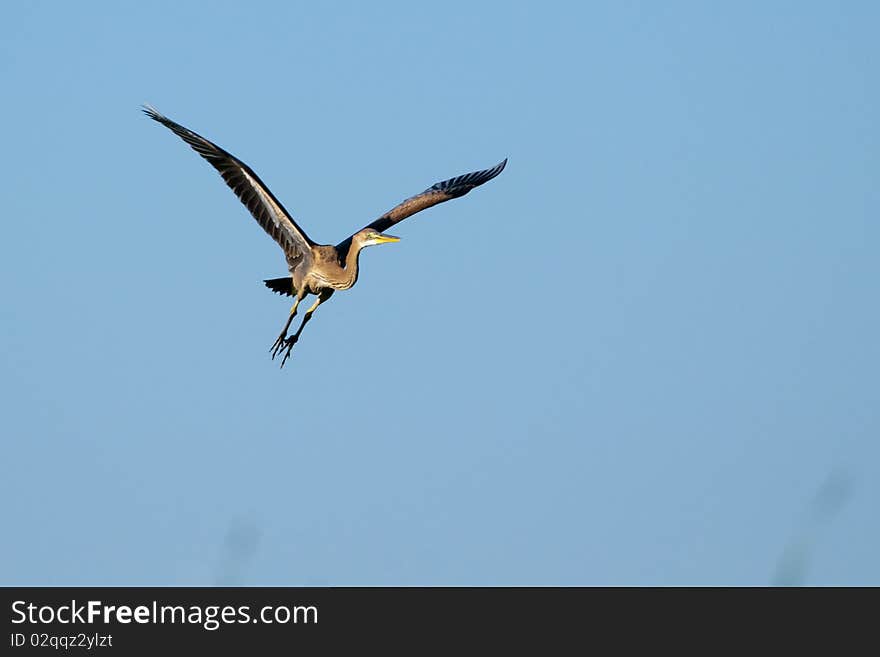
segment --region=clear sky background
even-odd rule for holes
[[[581,584],[880,584],[880,346],[880,185],[880,4],[785,2],[102,3],[21,2],[4,5],[0,31],[3,238],[0,242],[0,402],[2,525],[0,580],[3,584],[554,585]],[[437,206],[394,227],[402,242],[365,251],[359,283],[321,307],[283,371],[268,353],[290,307],[260,281],[287,273],[283,256],[205,161],[138,109],[145,101],[250,163],[316,241],[333,244],[433,182],[510,159],[504,174],[463,198]]]

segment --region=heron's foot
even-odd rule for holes
[[[286,332],[279,335],[270,349],[272,361],[279,354],[283,347],[284,347],[287,335]]]
[[[283,342],[284,355],[282,359],[280,367],[282,368],[291,355],[292,350],[294,346],[298,340],[299,335],[294,335],[286,338]]]

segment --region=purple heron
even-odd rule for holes
[[[335,246],[314,243],[250,167],[212,142],[166,117],[148,104],[142,108],[146,115],[170,129],[214,167],[260,225],[283,248],[290,276],[265,280],[265,285],[277,293],[294,297],[294,302],[283,328],[271,348],[272,359],[282,352],[281,368],[288,359],[304,328],[319,305],[327,301],[335,291],[349,289],[357,282],[359,270],[358,263],[359,254],[364,247],[400,241],[397,237],[386,235],[383,231],[412,215],[439,203],[462,196],[500,174],[507,163],[507,159],[490,168],[461,175],[435,184],[424,191],[403,201],[371,223]],[[305,313],[297,331],[288,337],[288,331],[301,301],[310,294],[318,297]]]

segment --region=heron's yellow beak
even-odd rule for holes
[[[399,242],[400,238],[398,237],[384,234],[380,234],[375,238],[376,244]]]

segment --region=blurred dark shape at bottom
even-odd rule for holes
[[[784,550],[777,564],[772,581],[773,586],[804,586],[813,550],[823,525],[831,522],[844,506],[851,495],[853,479],[845,472],[833,471],[819,488],[807,510],[807,514],[803,526]]]
[[[258,526],[253,521],[245,519],[238,519],[231,523],[224,540],[214,585],[221,586],[242,586],[246,568],[256,553],[260,540],[261,534]]]

